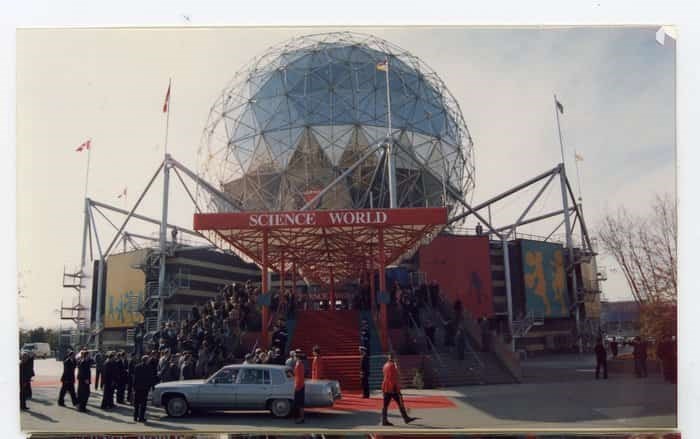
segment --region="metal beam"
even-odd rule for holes
[[[556,211],[552,212],[535,217],[523,221],[518,225],[525,225],[555,216],[565,213],[564,209]],[[500,231],[506,230],[511,228],[516,224],[511,224],[507,226],[500,227],[495,230]],[[574,207],[568,208],[569,212],[575,211]]]
[[[146,194],[155,180],[157,176],[164,167],[165,161],[161,163],[156,171],[149,181],[145,189],[144,189],[134,205],[127,215],[119,230],[115,237],[107,248],[105,253],[109,254],[112,248],[118,239],[130,219],[134,214],[135,211],[138,207]]]
[[[590,237],[588,233],[588,230],[583,217],[582,207],[577,204],[576,200],[568,178],[566,178],[566,185],[569,193],[572,199],[573,203],[576,208],[577,216],[581,224],[581,228],[583,236],[585,239],[589,249],[592,251],[593,249],[591,243]]]
[[[502,236],[493,228],[489,222],[480,215],[467,203],[463,199],[462,195],[453,188],[451,184],[447,184],[446,187],[447,191],[471,213],[473,213],[479,220],[485,224],[490,231],[500,238]],[[400,143],[396,143],[396,146],[400,149],[418,165],[422,170],[435,178],[439,181],[439,179],[435,176],[433,172],[422,163],[414,156],[406,151]],[[453,219],[448,221],[448,225],[457,220]]]
[[[555,176],[555,174],[552,174],[530,203],[513,225],[509,232],[507,233],[506,238],[510,236],[516,228],[520,226],[523,219],[529,212],[534,205],[541,196],[544,191],[545,191]]]
[[[165,301],[165,286],[167,259],[167,224],[168,212],[169,190],[170,156],[166,153],[164,158],[163,175],[163,190],[161,211],[162,217],[160,224],[160,262],[158,286],[158,306],[157,323],[159,330],[163,321]]]
[[[205,189],[213,195],[215,195],[222,200],[228,204],[233,210],[238,211],[242,210],[240,206],[236,206],[232,200],[223,192],[217,189],[181,163],[174,159],[170,155],[166,159],[173,167],[179,169]]]
[[[512,188],[485,201],[473,208],[474,211],[478,211],[498,201],[531,185],[551,175],[555,175],[559,173],[559,168],[558,166]],[[458,221],[471,214],[468,211],[450,220],[450,222]]]
[[[91,204],[100,207],[108,209],[121,214],[128,215],[130,212],[104,203],[93,200],[91,200]],[[183,232],[196,237],[205,238],[201,234],[194,231],[190,229],[185,228],[172,224],[168,224],[168,228],[177,228],[179,232]],[[158,225],[160,225],[160,221],[140,214],[132,213],[131,217],[147,222]]]
[[[574,262],[574,251],[571,233],[572,233],[569,215],[571,214],[568,205],[567,181],[564,163],[560,163],[560,174],[561,186],[562,202],[564,210],[565,229],[566,237],[566,243],[568,251],[568,259],[567,264],[573,266]],[[577,338],[579,353],[583,353],[583,347],[582,343],[580,319],[580,305],[578,299],[578,292],[577,281],[575,265],[572,270],[571,283],[574,294],[574,301],[576,305],[576,312],[575,316],[576,320]],[[574,201],[574,210],[576,210],[575,203]]]

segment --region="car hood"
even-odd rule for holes
[[[195,380],[189,380],[175,381],[163,383],[159,384],[155,386],[156,389],[175,388],[179,388],[189,386],[202,385],[207,381],[203,379],[197,379]]]

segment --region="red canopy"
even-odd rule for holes
[[[423,241],[432,239],[447,223],[447,208],[402,208],[398,209],[327,210],[280,212],[262,212],[194,214],[194,229],[201,232],[219,247],[239,252],[261,265],[279,272],[290,272],[293,266],[307,279],[326,284],[359,277],[362,272],[371,269],[378,269],[396,262],[405,254],[414,249]],[[383,246],[383,256],[380,250]]]

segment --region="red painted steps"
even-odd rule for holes
[[[360,389],[360,382],[359,378],[360,360],[358,352],[359,338],[359,313],[355,311],[298,311],[296,318],[296,326],[290,348],[295,349],[302,349],[310,358],[312,349],[316,344],[320,347],[323,359],[323,378],[336,379],[340,382],[342,389],[353,390]]]

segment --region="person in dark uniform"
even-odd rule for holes
[[[128,360],[127,365],[127,370],[126,393],[126,398],[128,403],[133,403],[133,377],[134,369],[136,365],[138,357],[136,355],[132,355]]]
[[[104,381],[103,376],[104,368],[105,356],[102,352],[98,350],[96,354],[94,359],[95,363],[95,381],[94,386],[95,390],[98,390],[98,385],[101,390],[104,388]]]
[[[125,404],[125,399],[124,399],[127,381],[127,370],[128,366],[125,355],[124,351],[120,351],[117,355],[114,363],[115,373],[115,379],[116,399],[118,404]]]
[[[27,366],[29,374],[29,379],[26,386],[26,399],[31,400],[32,398],[32,394],[31,379],[35,376],[34,361],[36,356],[32,353],[28,353],[28,364]]]
[[[296,358],[296,362],[294,368],[294,401],[295,409],[297,414],[296,419],[296,424],[304,423],[305,390],[305,369],[303,361],[304,355],[302,351],[297,351]]]
[[[638,335],[632,343],[633,349],[633,354],[635,365],[635,373],[637,377],[647,377],[647,368],[646,364],[647,358],[647,346],[646,342],[642,340]]]
[[[609,345],[610,345],[611,353],[613,358],[616,358],[618,354],[618,343],[615,337],[613,337]]]
[[[89,352],[84,347],[80,354],[80,359],[78,362],[78,371],[77,375],[78,385],[78,411],[83,412],[87,412],[86,405],[90,395],[91,368],[93,361],[90,357]]]
[[[396,402],[399,407],[400,411],[405,423],[407,424],[417,419],[409,416],[404,405],[402,396],[400,390],[400,380],[398,370],[395,362],[394,355],[390,353],[387,361],[383,367],[383,380],[382,384],[383,400],[382,417],[381,426],[393,426],[393,424],[388,421],[387,414],[388,407],[392,399]]]
[[[29,362],[29,355],[26,353],[22,353],[19,367],[20,371],[20,410],[29,410],[28,406],[26,405],[27,395],[27,390],[30,384],[31,378],[31,366]]]
[[[115,407],[114,402],[114,391],[115,391],[117,367],[115,358],[113,352],[108,352],[106,360],[104,364],[103,376],[104,386],[103,399],[102,397],[101,408],[107,410]]]
[[[154,375],[149,363],[151,359],[147,356],[143,356],[139,364],[134,367],[133,378],[134,400],[134,422],[146,422],[145,413],[146,413],[147,399],[148,393],[150,389],[154,384]]]
[[[157,352],[153,351],[150,356],[147,364],[151,372],[152,376],[151,383],[152,383],[151,387],[153,388],[158,382],[158,365],[159,361]]]
[[[603,344],[602,338],[599,337],[596,344],[594,349],[596,357],[596,367],[595,378],[599,380],[599,373],[602,366],[603,372],[603,378],[608,380],[607,361],[607,353],[605,348]]]
[[[368,355],[366,347],[360,345],[359,349],[361,357],[360,375],[363,394],[363,398],[368,399],[370,396],[370,388],[369,384],[370,366],[369,355]]]
[[[71,398],[72,403],[74,407],[78,405],[78,399],[75,390],[75,371],[77,364],[75,360],[75,354],[73,351],[69,351],[63,362],[63,373],[61,377],[61,388],[59,392],[58,401],[58,406],[65,406],[64,398],[67,391]]]

